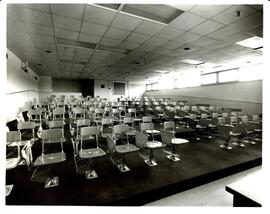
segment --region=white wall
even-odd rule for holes
[[[37,103],[39,98],[39,78],[37,74],[29,68],[27,73],[21,69],[21,60],[13,53],[9,50],[7,50],[8,55],[7,64],[7,79],[6,102],[6,115],[7,121],[13,120],[17,117],[19,113],[25,110],[30,106]],[[34,78],[37,77],[37,80]]]
[[[142,95],[145,91],[145,85],[143,84],[138,83],[134,82],[129,82],[128,85],[128,96],[131,97],[141,97]]]
[[[52,92],[52,78],[49,76],[40,76],[39,79],[39,99],[40,101],[45,98],[49,96]]]
[[[198,87],[194,87],[179,89],[163,90],[159,91],[145,92],[145,96],[150,96],[162,98],[164,97],[171,98],[171,100],[185,100],[189,102],[189,104],[206,103],[213,105],[224,107],[235,108],[241,108],[244,112],[249,113],[262,113],[262,80],[257,81],[239,82],[214,85],[204,86]]]

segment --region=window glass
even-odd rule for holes
[[[258,65],[249,66],[247,67],[243,67],[239,69],[239,81],[247,81],[258,80],[263,78],[263,68],[262,64],[258,64]]]
[[[238,69],[232,69],[234,70],[230,70],[219,72],[218,74],[218,78],[219,82],[226,82],[237,81],[238,79]]]
[[[210,73],[212,74],[202,75],[201,78],[201,83],[204,84],[213,84],[217,82],[217,74],[215,73]]]

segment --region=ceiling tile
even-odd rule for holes
[[[82,29],[81,31],[85,33],[92,34],[92,35],[96,35],[103,36],[106,31],[108,27],[104,25],[96,24],[87,22],[83,22]]]
[[[54,37],[47,36],[36,34],[31,34],[31,37],[35,43],[42,43],[55,44],[55,40]]]
[[[81,71],[82,71],[82,70],[85,66],[81,64],[73,64],[72,69],[72,71],[78,71],[76,72]]]
[[[16,7],[22,7],[31,9],[40,11],[45,12],[50,12],[50,8],[48,4],[16,4]]]
[[[170,41],[162,45],[163,48],[164,46],[164,48],[172,50],[182,46],[186,43],[182,42],[176,41],[171,40],[173,41]]]
[[[77,32],[65,30],[61,29],[55,28],[55,33],[56,37],[61,38],[63,38],[73,40],[77,40],[79,35],[79,33]]]
[[[140,44],[139,43],[135,43],[126,41],[122,43],[119,47],[126,49],[131,49],[129,50],[137,48]]]
[[[113,39],[105,37],[104,37],[100,43],[101,44],[107,46],[116,47],[120,45],[122,41],[122,40]]]
[[[240,30],[236,29],[226,26],[227,27],[224,27],[218,30],[207,35],[209,37],[216,39],[222,39],[230,36],[234,34],[240,32],[238,31]]]
[[[101,36],[94,35],[82,33],[80,33],[79,40],[84,42],[93,43],[97,44],[100,40],[101,38]]]
[[[255,12],[255,9],[253,9],[250,7],[243,5],[236,5],[232,7],[215,16],[211,18],[211,19],[224,24],[230,24],[243,18]],[[240,11],[240,16],[237,16],[236,13],[238,11]]]
[[[263,37],[263,25],[261,25],[256,27],[255,27],[248,30],[247,29],[247,33],[254,35],[254,36]]]
[[[228,42],[233,43],[240,42],[238,41],[244,40],[253,36],[247,33],[241,32],[239,33],[237,33],[228,37],[223,38],[223,40]]]
[[[55,14],[72,18],[79,19],[81,20],[82,18],[85,6],[84,4],[51,4],[52,12],[54,14]]]
[[[219,29],[223,27],[225,25],[209,20],[197,26],[190,31],[201,35],[206,35]]]
[[[56,50],[56,46],[53,44],[40,43],[36,43],[36,47],[39,49],[50,50]]]
[[[61,62],[60,64],[60,68],[65,71],[70,71],[72,66],[72,64],[71,63]]]
[[[53,15],[54,25],[54,27],[73,31],[78,31],[80,30],[81,22],[77,20],[70,18],[62,17],[64,16]]]
[[[141,19],[130,16],[124,14],[118,13],[112,24],[112,26],[123,29],[130,31],[133,31],[142,21]]]
[[[169,6],[171,6],[184,11],[187,11],[193,8],[195,5],[181,4],[177,5],[179,4],[172,4]]]
[[[113,19],[116,14],[116,12],[108,10],[94,6],[90,5],[87,5],[86,13],[85,16],[85,20],[87,20],[89,22],[106,25],[110,25]]]
[[[141,23],[140,26],[134,31],[136,32],[149,35],[154,35],[158,32],[163,28],[165,27],[164,25],[148,21],[143,21],[142,25]]]
[[[263,24],[263,17],[261,13],[257,12],[253,14],[244,18],[229,25],[231,27],[240,30],[247,30],[256,26]]]
[[[18,12],[23,21],[25,22],[37,24],[43,25],[51,27],[52,25],[51,18],[50,14],[45,12],[41,12],[39,11],[26,8],[22,8],[18,10]]]
[[[75,49],[76,48],[68,47],[64,47],[59,45],[58,48],[59,55],[60,54],[74,55]]]
[[[45,35],[50,36],[54,36],[53,29],[53,28],[41,25],[28,23],[25,23],[26,30],[31,33]]]
[[[199,35],[191,32],[187,32],[175,38],[173,41],[184,43],[187,43],[199,38],[200,37],[202,36]]]
[[[129,31],[119,29],[111,27],[107,32],[105,36],[110,38],[122,40],[126,38],[130,33]]]
[[[170,40],[184,33],[186,31],[170,27],[166,27],[164,28],[160,31],[160,32],[156,34],[156,36],[164,38]]]
[[[198,5],[194,7],[188,12],[207,18],[209,18],[220,13],[221,12],[231,7],[231,5]]]
[[[170,26],[184,30],[189,30],[194,27],[205,21],[206,19],[196,15],[192,14],[188,12],[185,12],[185,13],[181,15],[168,25]]]
[[[141,34],[139,33],[135,33],[135,32],[131,34],[127,39],[127,41],[129,41],[137,43],[143,43],[151,37],[148,35]]]
[[[155,46],[160,46],[168,41],[168,40],[163,38],[157,37],[153,37],[146,42],[145,43],[145,44]]]
[[[197,46],[206,46],[216,41],[217,40],[215,40],[211,38],[207,37],[203,36],[205,37],[201,37],[193,41],[192,40],[192,45]]]

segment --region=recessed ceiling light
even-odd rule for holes
[[[185,47],[184,50],[190,50],[190,48],[189,47]]]
[[[188,64],[199,65],[197,64],[201,64],[204,62],[200,61],[191,59],[186,59],[181,61]]]
[[[257,49],[261,47],[263,47],[263,39],[260,37],[255,36],[253,37],[252,37],[248,39],[243,40],[236,43],[236,44],[246,47],[250,48]]]
[[[53,51],[48,50],[44,51],[47,53],[51,53]]]
[[[38,64],[36,65],[42,66],[42,64]]]

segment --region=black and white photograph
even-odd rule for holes
[[[269,37],[267,20],[270,1],[91,1],[3,1],[1,5],[1,52],[3,108],[1,112],[2,136],[1,187],[6,186],[1,193],[2,205],[7,214],[15,207],[18,212],[22,206],[23,212],[39,212],[43,207],[51,212],[63,210],[84,208],[84,212],[93,212],[92,208],[113,208],[119,208],[118,212],[129,212],[129,207],[139,207],[148,213],[160,207],[173,208],[172,212],[181,212],[181,209],[199,207],[231,208],[235,212],[237,207],[259,207],[254,212],[265,211],[268,182],[267,176],[268,132],[269,109],[265,105],[269,97],[265,87],[269,85],[267,77],[269,62]]]

